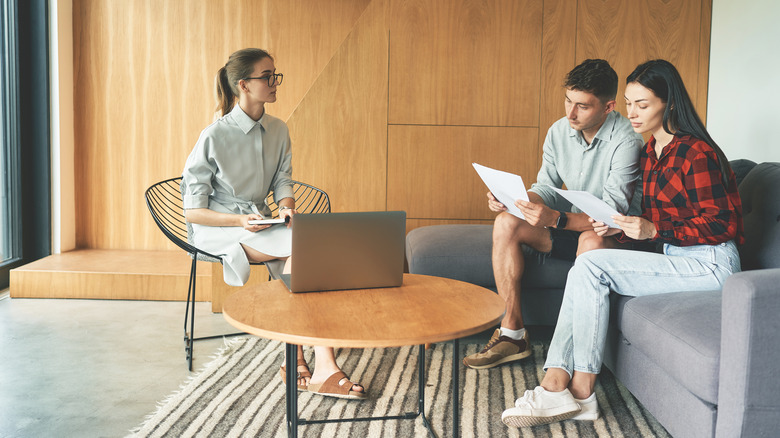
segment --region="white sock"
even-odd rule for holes
[[[508,329],[504,327],[500,327],[500,332],[502,336],[506,336],[510,338],[515,340],[519,340],[522,339],[525,333],[525,328],[517,329],[519,330],[514,330]]]
[[[595,390],[590,396],[584,399],[579,399],[575,398],[575,402],[576,401],[581,404],[587,404],[591,403],[596,400],[595,394]]]
[[[581,409],[580,413],[570,419],[575,420],[585,420],[592,421],[597,420],[600,416],[597,400],[596,400],[595,392],[587,398],[583,399],[574,399],[580,405]]]

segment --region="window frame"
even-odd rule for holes
[[[10,270],[51,254],[51,179],[49,33],[48,0],[0,0],[2,27],[4,42],[0,56],[5,64],[0,80],[3,91],[2,107],[3,111],[3,147],[7,153],[9,170],[6,181],[9,189],[9,226],[15,231],[12,236],[15,254],[0,266],[0,290],[9,286]],[[22,58],[19,53],[29,54]],[[20,98],[24,89],[24,99]]]

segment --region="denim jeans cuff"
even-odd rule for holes
[[[549,363],[545,363],[545,364],[543,368],[546,372],[549,368],[556,368],[561,369],[567,372],[568,374],[570,379],[572,378],[573,374],[573,372],[563,365]]]
[[[582,372],[592,374],[600,374],[601,366],[595,367],[591,366],[585,367],[579,367],[575,366],[574,369],[575,372]]]

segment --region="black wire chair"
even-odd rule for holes
[[[191,226],[185,221],[181,189],[182,177],[176,177],[159,182],[149,187],[145,193],[146,204],[155,222],[166,237],[179,247],[189,254],[192,259],[184,321],[184,337],[186,358],[189,370],[192,371],[192,361],[194,353],[194,341],[238,335],[243,333],[236,333],[194,338],[196,270],[197,272],[197,260],[222,263],[218,255],[211,254],[196,247],[190,243],[192,234]],[[304,183],[293,181],[293,191],[296,204],[296,210],[300,213],[330,213],[330,204],[328,195],[322,190]],[[271,192],[265,201],[271,210],[273,218],[278,215],[278,207],[273,200],[273,196]]]

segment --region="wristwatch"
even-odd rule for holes
[[[566,227],[568,220],[566,212],[562,211],[559,211],[560,214],[556,222],[555,228],[559,229],[563,229]]]

